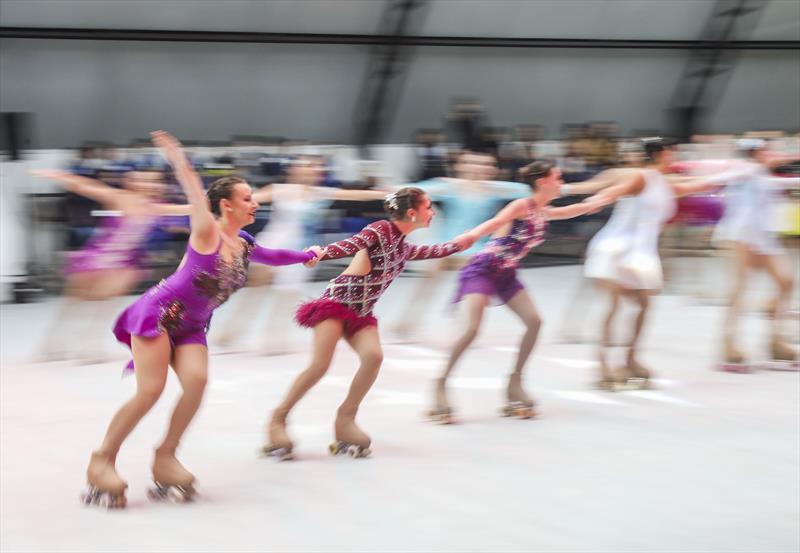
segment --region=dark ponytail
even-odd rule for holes
[[[642,138],[641,141],[642,149],[648,163],[655,163],[658,155],[665,150],[677,144],[674,140],[667,139],[660,137],[650,137],[646,138]]]
[[[518,178],[523,182],[529,185],[532,189],[536,190],[537,186],[535,182],[539,179],[548,177],[554,168],[554,163],[547,161],[534,161],[518,170]]]

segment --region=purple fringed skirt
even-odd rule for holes
[[[454,302],[459,302],[467,294],[481,294],[493,298],[497,304],[505,304],[524,287],[517,277],[516,267],[498,267],[494,256],[477,255],[465,266],[459,271],[458,288]]]
[[[333,318],[342,321],[345,334],[348,338],[367,326],[377,326],[378,322],[375,316],[371,314],[362,316],[344,304],[328,298],[319,298],[300,305],[295,314],[295,320],[300,326],[311,328],[325,320]]]

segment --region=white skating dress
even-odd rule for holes
[[[713,242],[737,242],[746,244],[756,253],[768,255],[780,255],[783,250],[776,236],[775,230],[772,226],[777,219],[777,186],[773,184],[774,180],[765,168],[759,164],[748,162],[742,162],[742,167],[746,168],[745,174],[730,180],[725,190],[725,208],[723,216],[716,226],[713,236]]]
[[[624,197],[617,201],[610,219],[591,241],[588,247],[584,269],[585,277],[611,281],[631,290],[659,290],[663,283],[663,275],[658,250],[659,235],[664,225],[675,213],[676,202],[673,190],[658,170],[644,170],[645,186],[638,195]]]

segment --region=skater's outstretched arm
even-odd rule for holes
[[[250,260],[264,265],[277,266],[288,265],[300,263],[307,264],[312,267],[311,262],[315,265],[322,253],[322,249],[318,246],[313,246],[304,251],[291,250],[287,249],[274,249],[263,247],[256,242],[253,236],[244,231],[240,231],[239,235],[247,241],[253,248],[250,255]]]
[[[370,189],[360,190],[325,187],[317,187],[322,191],[327,193],[328,199],[337,200],[362,201],[371,201],[384,199],[387,193],[391,192],[391,190],[385,189]]]
[[[677,178],[667,179],[677,197],[712,190],[726,184],[730,181],[755,174],[757,168],[752,164],[736,164],[725,170],[714,174],[697,177],[681,178]]]
[[[185,154],[179,141],[172,135],[164,131],[156,131],[150,134],[154,145],[159,148],[172,167],[176,177],[182,188],[189,202],[191,231],[189,241],[193,249],[203,253],[215,250],[220,239],[214,217],[207,199],[201,179],[192,166]]]
[[[70,192],[88,198],[108,207],[119,208],[121,203],[120,199],[124,191],[109,186],[98,180],[78,175],[63,170],[42,169],[30,171],[32,175],[43,178],[55,180],[64,188]]]
[[[561,187],[561,196],[574,195],[589,195],[594,194],[619,182],[621,178],[637,173],[637,169],[627,168],[616,168],[603,171],[590,179],[577,183],[563,184]]]
[[[643,190],[645,183],[643,175],[641,171],[633,170],[628,170],[618,174],[618,181],[584,200],[585,203],[592,205],[595,210],[614,202],[621,197],[639,194]]]
[[[313,186],[312,189],[317,193],[317,197],[328,200],[369,201],[383,199],[390,190],[382,189],[352,190],[331,187]],[[253,192],[253,199],[259,203],[269,203],[275,200],[277,195],[271,185]]]
[[[526,216],[528,209],[527,203],[531,200],[525,199],[513,200],[492,218],[477,226],[465,233],[476,240],[483,236],[491,234],[514,220]]]
[[[381,233],[388,236],[391,223],[385,220],[381,220],[369,224],[358,233],[350,237],[325,246],[324,251],[320,259],[322,261],[342,258],[354,255],[361,249],[367,249],[378,243],[381,238]]]
[[[474,241],[469,237],[465,235],[461,235],[454,240],[439,244],[429,245],[408,245],[409,251],[407,258],[409,260],[419,260],[443,258],[451,255],[470,247]]]
[[[595,212],[604,207],[590,197],[582,201],[567,206],[557,207],[546,207],[545,212],[549,220],[559,220],[568,219]]]

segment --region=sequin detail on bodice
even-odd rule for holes
[[[456,244],[448,242],[441,244],[426,246],[409,245],[405,240],[405,235],[391,222],[383,220],[370,224],[357,234],[349,238],[327,246],[322,259],[333,259],[355,255],[359,250],[366,249],[371,266],[370,272],[363,276],[343,274],[331,280],[321,297],[331,299],[346,305],[361,316],[370,314],[376,302],[393,281],[403,270],[407,261],[445,257],[457,252],[459,248]]]
[[[529,200],[527,205],[529,214],[523,219],[514,219],[509,234],[491,239],[476,256],[475,260],[480,259],[494,268],[499,270],[512,268],[516,268],[521,260],[528,254],[531,249],[543,242],[547,228],[548,222],[543,212],[535,208],[533,201]]]
[[[246,281],[250,258],[254,245],[243,239],[245,245],[241,255],[227,262],[218,251],[210,254],[201,254],[188,245],[185,259],[174,274],[158,283],[148,293],[159,298],[159,325],[164,331],[173,332],[185,326],[207,325],[214,310],[224,303],[234,292],[243,287]]]

